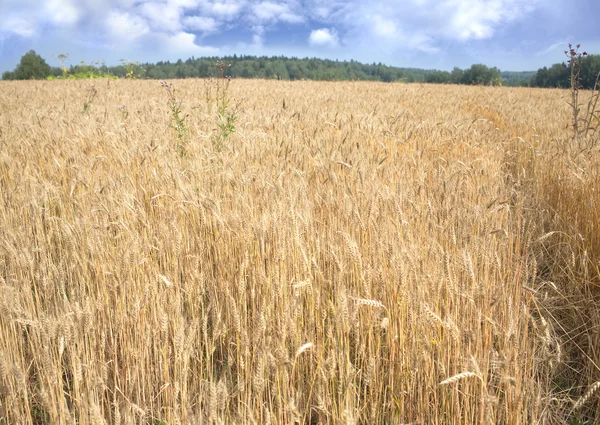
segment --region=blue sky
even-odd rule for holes
[[[320,0],[68,0],[0,0],[0,72],[14,69],[23,54],[32,48],[52,65],[58,65],[57,54],[69,53],[70,63],[105,61],[109,65],[117,64],[122,58],[132,61],[147,62],[233,54],[304,56],[383,63],[398,66],[449,70],[456,65],[464,69],[474,63],[482,63],[505,70],[533,70],[564,60],[563,52],[568,42],[579,43],[590,53],[600,53],[600,0],[594,0]]]

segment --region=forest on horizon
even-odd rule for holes
[[[43,58],[31,50],[23,56],[16,70],[2,73],[2,80],[12,80],[79,77],[90,78],[101,76],[125,77],[147,79],[205,78],[217,76],[216,62],[221,61],[227,65],[226,75],[235,78],[253,78],[291,80],[348,81],[416,82],[446,84],[489,85],[548,87],[569,87],[569,67],[564,62],[541,68],[537,71],[504,71],[481,64],[475,64],[466,69],[455,68],[451,71],[389,66],[381,63],[365,64],[354,60],[344,61],[326,59],[277,56],[268,57],[264,56],[237,55],[218,57],[191,58],[174,62],[162,61],[155,63],[141,63],[122,60],[120,65],[112,66],[97,62],[88,64],[82,61],[78,64],[69,64],[68,54],[59,55],[61,67],[50,67]],[[600,69],[600,55],[588,55],[583,59],[581,76],[583,88],[593,88]]]

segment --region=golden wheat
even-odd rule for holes
[[[179,154],[164,93],[157,81],[96,82],[98,96],[83,114],[87,81],[0,82],[0,424],[259,423],[343,424],[356,423],[507,424],[566,423],[573,402],[561,388],[582,388],[600,378],[598,287],[600,283],[600,154],[573,141],[563,90],[359,83],[233,81],[230,96],[245,99],[235,130],[219,152],[210,141],[218,130],[213,107],[204,101],[202,80],[174,81],[184,109],[187,141],[185,155]],[[576,403],[578,419],[600,420],[600,410],[590,402],[596,384]],[[129,113],[126,118],[117,107],[126,104]],[[471,359],[468,373],[464,372],[463,359]]]

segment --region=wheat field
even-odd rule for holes
[[[219,150],[212,141],[218,130],[214,106],[206,96],[207,80],[173,80],[185,119],[186,153],[179,152],[165,90],[157,81],[100,81],[0,82],[0,424],[529,424],[590,423],[600,419],[598,393],[600,374],[600,153],[592,140],[572,140],[567,91],[534,89],[339,82],[232,81],[228,96],[240,103],[235,130]],[[83,112],[93,83],[98,94]]]

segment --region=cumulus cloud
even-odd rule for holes
[[[200,2],[197,0],[168,0],[169,5],[173,7],[189,8],[193,8],[198,6]]]
[[[30,20],[25,19],[21,17],[9,17],[8,19],[0,23],[0,31],[4,33],[13,34],[18,36],[27,38],[35,36],[37,33],[37,27],[35,23]]]
[[[252,10],[254,15],[259,22],[270,22],[299,23],[303,22],[304,18],[299,14],[294,13],[291,9],[290,5],[286,3],[278,3],[270,1],[263,1],[253,6]]]
[[[66,0],[48,0],[45,7],[45,14],[52,23],[59,26],[72,25],[78,22],[81,16],[81,12],[78,7],[75,6],[72,1]]]
[[[243,2],[233,2],[229,3],[217,2],[210,2],[204,8],[211,14],[219,18],[227,20],[231,20],[237,18],[240,13],[245,5]]]
[[[373,20],[373,29],[374,33],[380,36],[385,37],[391,37],[397,35],[397,31],[398,31],[396,23],[393,20],[384,18],[378,15],[376,15]]]
[[[449,16],[448,24],[445,29],[447,36],[453,36],[461,40],[488,38],[493,35],[496,25],[502,21],[509,21],[515,18],[512,8],[520,2],[501,0],[494,0],[484,3],[480,1],[472,0],[447,0],[444,5],[444,9],[451,13],[446,16]]]
[[[188,30],[197,31],[207,34],[217,31],[218,27],[218,23],[214,18],[201,16],[188,16],[183,19],[183,24]]]
[[[310,0],[304,0],[304,9],[307,16],[314,20],[319,20],[323,22],[336,21],[340,23],[347,12],[355,8],[361,4],[358,0]]]
[[[181,28],[180,19],[182,10],[169,4],[165,4],[149,2],[141,5],[139,9],[143,17],[146,18],[153,29],[160,32],[176,32]]]
[[[333,47],[337,46],[339,42],[338,35],[335,29],[323,28],[322,29],[314,30],[310,32],[309,39],[309,43],[314,46],[326,46]]]
[[[532,11],[539,0],[530,1],[526,0],[445,0],[438,7],[429,0],[425,6],[437,11],[434,22],[440,30],[430,29],[431,34],[453,39],[462,40],[490,38],[501,26],[512,23]]]
[[[113,38],[124,42],[136,40],[144,35],[149,33],[149,27],[147,23],[143,18],[129,14],[128,12],[113,11],[108,14],[105,24],[108,32]]]
[[[197,56],[202,56],[204,55],[209,56],[218,55],[220,49],[208,46],[201,46],[195,43],[196,39],[196,35],[191,33],[179,32],[172,35],[167,35],[163,34],[158,37],[162,49],[168,52],[172,55],[180,56],[188,56],[192,55]]]

